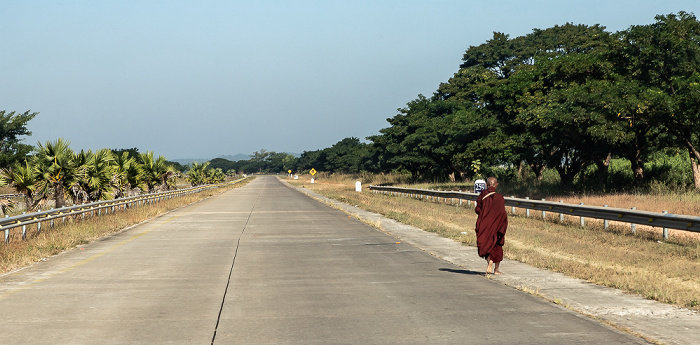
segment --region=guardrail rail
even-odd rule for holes
[[[106,214],[113,213],[121,209],[131,208],[154,203],[159,201],[196,193],[206,190],[220,187],[231,184],[235,184],[244,180],[246,177],[225,183],[210,185],[205,185],[170,191],[142,195],[102,201],[59,208],[2,218],[0,218],[0,230],[4,230],[4,240],[7,244],[10,239],[10,230],[22,227],[22,239],[26,239],[28,226],[36,223],[37,234],[41,232],[42,223],[48,221],[53,228],[54,220],[61,219],[63,222],[67,216],[80,216],[84,219],[87,212],[92,216]]]
[[[529,210],[538,210],[543,212],[543,219],[546,212],[560,213],[560,220],[564,220],[564,215],[579,216],[584,227],[586,217],[605,220],[605,227],[608,228],[608,221],[616,221],[629,223],[634,233],[636,224],[663,228],[664,239],[668,239],[668,229],[672,229],[696,232],[700,232],[700,217],[695,216],[671,214],[664,212],[652,212],[618,208],[569,204],[561,202],[542,201],[509,197],[505,197],[505,204],[512,208],[513,213],[515,208],[525,208],[529,217]],[[458,199],[460,204],[465,200],[472,202],[477,200],[478,194],[474,193],[453,191],[442,191],[384,186],[374,186],[370,185],[368,190],[387,194],[421,198],[428,197],[448,199]]]

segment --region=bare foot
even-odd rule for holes
[[[497,269],[494,273],[496,275],[500,275],[503,273],[499,271]]]
[[[490,261],[489,263],[486,270],[486,274],[490,274],[492,270],[492,264]]]

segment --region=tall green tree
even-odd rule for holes
[[[22,161],[32,151],[32,146],[24,143],[22,136],[28,136],[32,134],[27,128],[27,123],[31,120],[38,114],[37,112],[31,113],[27,111],[23,113],[7,112],[4,110],[0,110],[0,168],[9,168],[15,162]]]
[[[638,82],[643,94],[650,95],[646,98],[653,100],[649,110],[645,111],[644,104],[640,104],[640,111],[628,115],[636,125],[641,118],[645,119],[673,135],[673,145],[685,148],[689,154],[696,189],[700,189],[700,114],[700,23],[694,15],[682,11],[677,14],[658,15],[654,24],[633,26],[618,35],[624,44],[623,52],[628,74]]]

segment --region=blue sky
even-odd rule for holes
[[[602,24],[612,33],[636,25],[653,23],[655,15],[685,11],[700,15],[700,1],[563,1],[559,0],[503,1],[221,1],[4,0],[0,4],[0,47],[0,110],[23,112],[29,110],[41,113],[27,126],[34,134],[25,141],[30,144],[63,138],[71,141],[73,150],[135,147],[174,159],[194,158],[205,159],[260,150],[297,153],[325,148],[347,137],[365,138],[388,126],[386,120],[420,94],[430,95],[457,71],[463,54],[470,46],[484,43],[496,31],[515,37],[559,24]]]

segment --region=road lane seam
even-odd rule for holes
[[[216,322],[215,328],[213,334],[211,345],[214,345],[221,317],[226,300],[227,294],[229,288],[234,267],[241,239],[244,233],[247,228],[248,224],[253,213],[262,194],[262,189],[256,199],[249,213],[245,223],[238,237],[229,274],[223,296]]]

